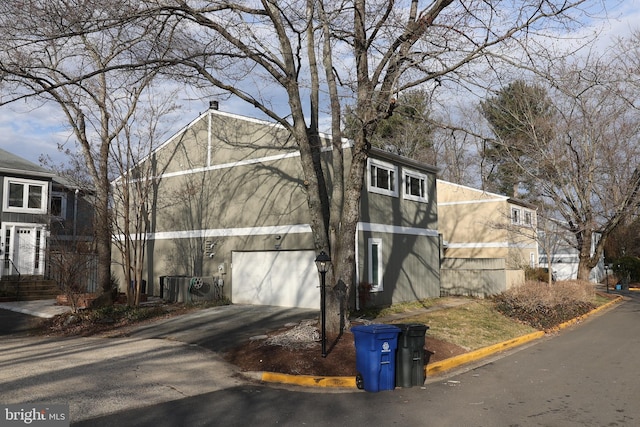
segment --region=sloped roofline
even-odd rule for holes
[[[484,194],[489,196],[497,200],[502,201],[506,201],[510,203],[531,209],[537,211],[538,207],[528,202],[524,201],[520,199],[514,198],[508,196],[490,192],[483,190],[460,184],[445,181],[441,179],[437,179],[436,183],[440,183],[460,188],[478,193]]]
[[[21,157],[0,148],[0,173],[14,175],[14,174],[21,175],[35,176],[39,177],[52,178],[56,176],[54,173],[40,166]]]
[[[152,151],[150,155],[143,158],[141,162],[145,161],[152,155],[158,152],[171,143],[176,139],[180,137],[199,121],[205,118],[209,114],[213,114],[260,125],[272,127],[285,130],[285,127],[278,123],[271,122],[264,120],[218,110],[219,109],[209,108],[180,129]],[[372,147],[370,152],[374,157],[384,158],[398,162],[416,168],[435,173],[440,172],[437,167],[418,162],[403,156]],[[347,138],[342,138],[343,147],[352,147],[352,141]],[[331,135],[320,132],[319,137],[326,140],[331,139]],[[119,176],[111,182],[114,184],[121,180],[122,176]],[[332,148],[328,146],[328,151]]]

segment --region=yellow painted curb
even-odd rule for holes
[[[429,364],[425,367],[425,373],[427,377],[434,376],[468,363],[476,361],[499,352],[514,348],[529,342],[543,337],[546,333],[543,331],[537,331],[532,333],[503,342],[489,346],[437,362]],[[316,376],[304,375],[291,375],[279,373],[267,372],[261,373],[261,381],[268,382],[296,385],[302,386],[356,388],[355,376],[349,377]],[[598,307],[586,314],[561,324],[547,332],[553,332],[565,328],[578,322],[589,316],[606,309],[624,300],[623,296],[618,296],[614,299]]]
[[[356,386],[355,376],[350,377],[320,376],[321,377],[305,375],[292,375],[268,372],[263,372],[261,378],[262,381],[304,386],[325,387],[338,387],[355,388]]]
[[[566,328],[579,322],[590,316],[591,316],[616,304],[624,300],[622,296],[617,296],[617,297],[606,303],[598,307],[583,315],[562,323],[555,327],[550,329],[548,332],[555,332],[562,329]]]
[[[498,352],[513,348],[542,337],[546,334],[542,331],[537,331],[532,333],[503,342],[476,350],[460,355],[427,365],[426,370],[427,376],[433,376],[462,365],[468,363],[478,360]]]

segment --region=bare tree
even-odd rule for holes
[[[611,233],[636,210],[640,186],[640,119],[630,100],[636,98],[628,71],[616,56],[608,52],[601,56],[590,55],[584,58],[576,57],[565,60],[549,61],[545,68],[538,68],[538,85],[546,85],[553,110],[549,124],[541,127],[550,131],[538,132],[540,115],[519,113],[520,120],[530,124],[525,143],[519,145],[518,156],[510,156],[524,180],[531,182],[526,197],[551,208],[548,219],[554,220],[579,255],[578,279],[588,280],[591,271],[601,259],[605,244]]]
[[[245,2],[173,0],[151,0],[144,2],[86,0],[80,7],[72,7],[61,0],[50,2],[8,0],[0,10],[9,41],[2,62],[2,71],[26,83],[31,93],[43,94],[61,104],[85,153],[100,201],[98,227],[106,227],[108,200],[107,154],[110,143],[123,128],[122,123],[111,123],[108,107],[122,93],[122,87],[136,88],[148,77],[130,65],[145,62],[181,64],[175,74],[190,81],[197,75],[205,84],[245,101],[288,129],[300,148],[315,248],[331,254],[332,268],[329,274],[328,334],[338,335],[346,321],[346,299],[354,277],[355,237],[370,140],[380,122],[394,114],[396,95],[415,88],[446,88],[459,83],[476,85],[476,77],[468,68],[498,54],[503,58],[526,51],[528,42],[546,32],[557,34],[558,27],[570,23],[585,0],[527,0],[520,2],[503,2],[435,0],[425,5],[418,0],[407,2],[370,1],[336,2],[305,0]],[[319,127],[321,110],[331,116],[333,180],[329,189],[322,166]],[[354,133],[349,171],[344,170],[341,124],[343,110],[350,104],[358,125]],[[100,230],[99,252],[108,259],[107,230]],[[173,58],[168,63],[156,43],[164,42],[173,49]],[[85,125],[93,122],[99,143],[92,145]],[[26,58],[39,66],[13,64]],[[113,70],[118,70],[117,85],[109,79]],[[106,264],[101,267],[101,282],[106,281]],[[110,30],[91,32],[92,25]],[[90,100],[93,110],[82,109]]]
[[[151,160],[152,152],[162,139],[163,132],[159,124],[164,117],[176,108],[172,100],[175,94],[154,90],[153,85],[145,85],[144,99],[140,101],[140,96],[133,97],[136,105],[112,112],[114,114],[123,113],[130,118],[120,117],[126,124],[111,145],[112,157],[111,165],[116,169],[113,173],[119,177],[113,182],[112,190],[114,202],[113,217],[114,242],[120,256],[124,275],[126,296],[128,305],[139,305],[142,291],[143,273],[147,243],[147,235],[151,227],[149,214],[157,197],[156,164]],[[132,107],[133,114],[128,113]]]
[[[7,0],[0,5],[0,56],[0,71],[5,90],[0,101],[0,105],[36,96],[42,102],[55,102],[64,113],[71,131],[83,155],[85,167],[91,178],[95,193],[95,210],[94,233],[99,262],[98,269],[98,282],[103,291],[102,302],[110,303],[111,287],[111,235],[109,163],[112,145],[126,130],[135,110],[137,101],[158,70],[145,68],[145,59],[152,54],[157,39],[150,22],[132,21],[138,11],[137,3],[117,0],[102,2],[85,1],[80,4],[58,1],[44,2]]]
[[[584,1],[523,1],[514,10],[503,4],[491,4],[484,1],[456,2],[452,0],[436,0],[424,6],[417,0],[406,3],[379,1],[328,2],[311,0],[279,2],[265,0],[254,4],[210,1],[204,3],[185,1],[155,0],[164,13],[171,13],[194,30],[189,52],[178,52],[183,65],[199,74],[210,84],[251,104],[289,130],[299,145],[305,178],[311,223],[316,249],[323,250],[331,255],[333,269],[328,276],[331,291],[328,297],[328,332],[338,335],[345,320],[346,295],[352,285],[355,256],[355,235],[359,214],[359,204],[372,137],[381,121],[393,115],[397,94],[413,88],[430,88],[446,80],[453,81],[463,79],[467,65],[486,58],[491,49],[509,40],[517,40],[522,50],[533,28],[540,32],[546,25],[560,24]],[[321,148],[318,137],[319,116],[321,101],[331,116],[333,187],[328,189],[320,161]],[[344,171],[341,132],[342,113],[347,105],[351,106],[357,125],[354,130],[350,170]],[[208,59],[217,55],[229,63],[223,70],[210,67]],[[287,108],[274,102],[273,93],[282,94],[287,101]],[[254,85],[259,78],[264,84]]]

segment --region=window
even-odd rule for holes
[[[404,199],[426,202],[428,201],[427,194],[427,177],[426,175],[411,171],[404,171]]]
[[[521,213],[520,209],[516,208],[512,208],[512,213],[511,217],[513,225],[514,224],[520,224],[521,220],[522,219],[520,217]]]
[[[368,186],[368,190],[375,193],[393,196],[397,197],[398,193],[397,172],[397,167],[388,163],[371,159],[369,161]]]
[[[48,186],[45,182],[22,179],[6,179],[4,189],[4,209],[9,212],[42,213],[46,213],[47,207],[47,192]]]
[[[67,196],[66,193],[58,192],[53,192],[51,199],[51,207],[50,214],[57,217],[62,218],[66,218]]]
[[[378,292],[383,290],[383,286],[382,279],[383,275],[382,260],[382,251],[381,249],[382,243],[381,239],[373,238],[368,239],[369,277],[369,282],[372,285],[371,292]]]
[[[534,225],[533,224],[533,219],[532,212],[530,211],[525,211],[524,214],[524,224],[528,226]]]

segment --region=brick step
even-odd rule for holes
[[[20,301],[28,301],[45,300],[56,299],[57,295],[58,294],[46,295],[34,295],[31,294],[27,295],[21,295],[17,298],[16,299]]]
[[[57,295],[61,293],[57,286],[55,281],[38,279],[40,280],[4,280],[0,281],[0,291],[9,296],[11,295],[16,296],[18,300],[32,300],[55,299]]]

